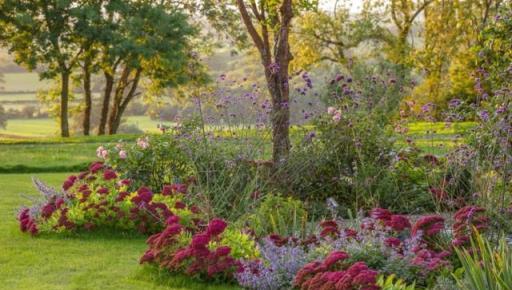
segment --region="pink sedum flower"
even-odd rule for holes
[[[221,234],[222,233],[223,233],[227,226],[227,224],[224,220],[215,218],[217,219],[212,219],[208,225],[207,231],[208,235],[212,236],[216,236]]]
[[[120,150],[119,153],[119,158],[124,160],[125,159],[127,158],[127,152],[124,150]]]

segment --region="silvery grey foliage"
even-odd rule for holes
[[[36,189],[47,199],[57,196],[64,196],[64,193],[58,191],[54,188],[48,185],[36,177],[32,177],[32,181]]]
[[[291,288],[290,284],[298,271],[308,262],[305,249],[301,246],[288,244],[281,246],[276,246],[271,240],[267,238],[259,245],[261,260],[255,261],[246,261],[242,262],[244,271],[238,273],[236,277],[241,286],[249,289],[268,290],[288,289]]]

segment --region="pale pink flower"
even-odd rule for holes
[[[104,149],[104,148],[103,146],[99,146],[96,151],[96,154],[98,158],[101,158],[101,156],[102,158],[101,153]]]
[[[337,123],[341,120],[341,112],[338,111],[337,110],[332,118],[333,121]]]
[[[142,138],[138,138],[137,141],[137,145],[142,149],[147,149],[149,146],[148,138],[146,137]]]
[[[125,150],[121,150],[120,152],[119,150],[119,158],[122,159],[126,159],[127,157],[127,152]]]
[[[103,146],[99,146],[96,151],[96,154],[98,158],[106,159],[108,155],[108,150],[106,150]]]
[[[327,109],[327,113],[331,115],[332,115],[337,112],[336,108],[331,106],[332,107],[328,107]]]

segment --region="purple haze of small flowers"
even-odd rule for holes
[[[268,67],[268,68],[272,74],[277,74],[279,72],[280,68],[279,64],[275,63],[271,63]]]
[[[462,103],[463,102],[459,99],[453,99],[451,100],[450,100],[448,104],[450,108],[455,108],[459,107]]]
[[[243,271],[235,275],[240,285],[245,288],[251,289],[274,290],[286,288],[291,286],[290,284],[297,272],[307,263],[305,250],[300,246],[296,246],[287,244],[280,247],[276,246],[269,238],[263,240],[263,243],[258,246],[261,254],[262,260],[254,261],[242,261]]]
[[[489,119],[489,115],[488,111],[484,110],[482,111],[480,111],[479,114],[480,118],[484,121],[488,121]]]

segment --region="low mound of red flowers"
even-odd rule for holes
[[[199,226],[196,230],[188,229],[188,232],[193,234],[192,238],[188,244],[184,245],[180,235],[186,231],[180,223],[178,217],[170,217],[167,222],[167,227],[160,233],[155,234],[148,238],[147,243],[149,248],[140,259],[140,263],[152,263],[171,272],[183,272],[188,275],[198,277],[208,280],[214,279],[227,280],[231,280],[235,272],[239,270],[241,266],[240,262],[231,256],[231,247],[224,245],[216,245],[214,249],[209,245],[214,242],[219,243],[221,240],[221,236],[227,227],[227,223],[220,219],[213,219],[209,223],[202,231]]]
[[[306,264],[296,275],[293,282],[294,286],[303,290],[315,290],[319,289],[326,290],[352,290],[354,289],[369,290],[381,289],[376,284],[376,279],[378,272],[370,268],[363,262],[357,262],[352,264],[346,263],[349,255],[342,251],[334,251],[321,262],[317,261]]]
[[[22,208],[18,216],[21,231],[30,233],[34,235],[42,231],[57,231],[81,229],[89,230],[100,227],[105,227],[126,230],[136,230],[142,233],[154,233],[163,229],[168,218],[176,215],[183,216],[189,225],[198,219],[198,210],[193,206],[188,206],[182,201],[187,189],[187,184],[179,184],[165,185],[160,194],[155,194],[148,187],[141,187],[135,192],[128,192],[131,181],[127,179],[121,179],[118,173],[100,162],[95,162],[89,166],[88,170],[76,175],[71,175],[63,182],[62,190],[58,191],[36,180],[35,185],[44,197],[44,201],[29,208]]]

